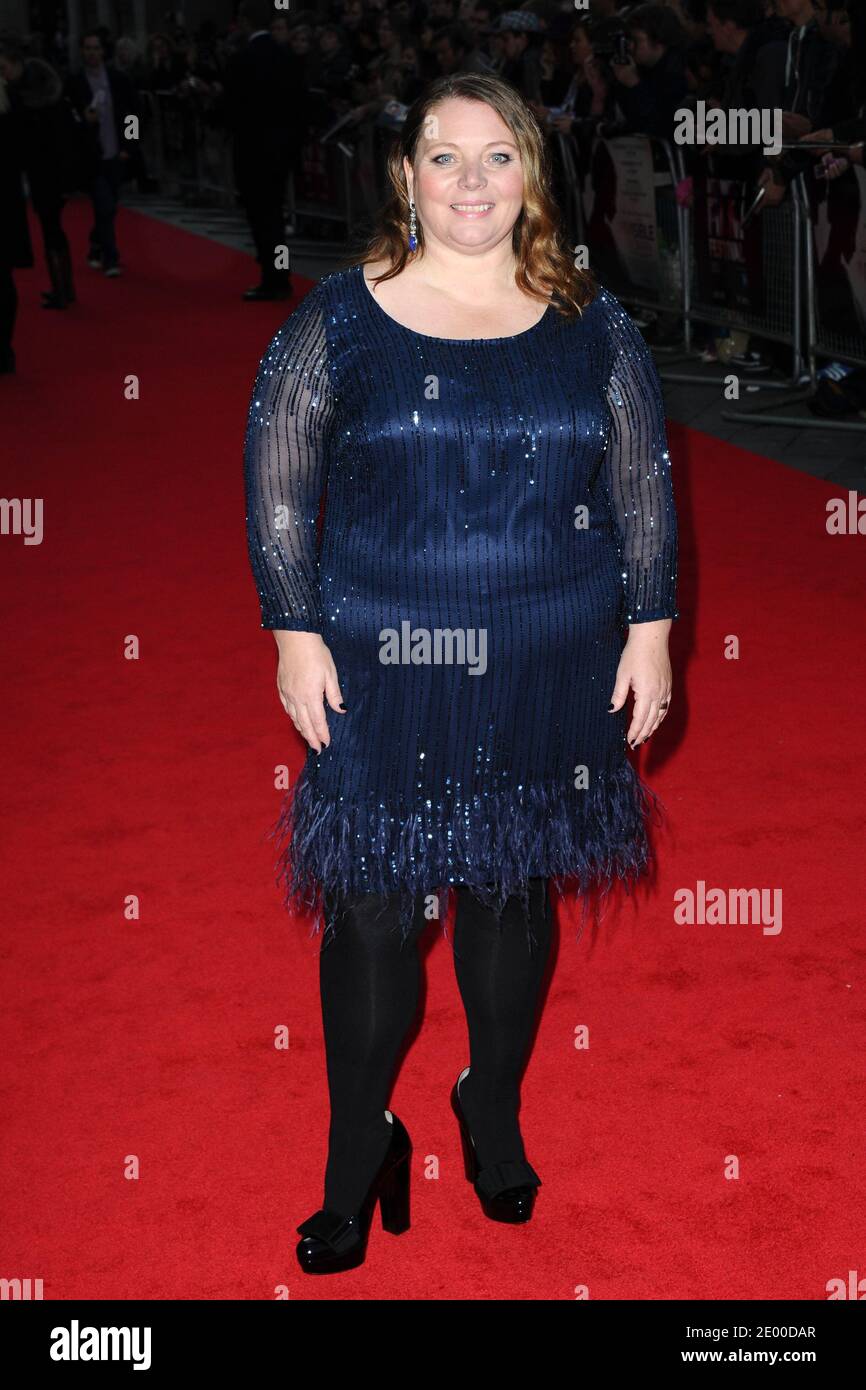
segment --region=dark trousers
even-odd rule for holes
[[[90,250],[101,254],[104,269],[118,264],[119,256],[115,234],[115,218],[118,204],[121,179],[121,166],[118,157],[101,160],[91,182],[90,191],[94,215],[94,222],[90,234]]]
[[[33,205],[41,227],[46,258],[52,252],[67,252],[69,244],[62,223],[62,213],[65,200],[61,197],[37,197],[34,192]]]
[[[266,159],[258,152],[254,159],[244,154],[236,155],[236,177],[239,196],[243,203],[256,251],[262,286],[270,289],[286,286],[290,279],[289,272],[275,268],[276,248],[286,244],[285,222],[283,210],[286,186],[291,163],[291,155],[289,149],[274,150]]]

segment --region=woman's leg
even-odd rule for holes
[[[454,947],[455,970],[468,1024],[470,1051],[470,1072],[460,1083],[460,1102],[482,1167],[504,1161],[526,1159],[518,1122],[520,1080],[535,1022],[538,1000],[552,938],[553,913],[547,878],[531,878],[529,885],[530,914],[536,945],[531,951],[519,898],[508,898],[500,920],[494,911],[479,904],[467,889],[458,887]]]
[[[420,965],[417,942],[426,923],[423,899],[417,904],[410,937],[402,946],[399,928],[399,896],[366,895],[344,898],[325,896],[326,930],[320,953],[320,985],[331,1114],[323,1206],[347,1217],[356,1214],[389,1146],[392,1128],[385,1116],[400,1048],[415,1016],[419,997]]]

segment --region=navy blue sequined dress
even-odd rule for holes
[[[608,712],[626,624],[676,616],[677,529],[660,386],[652,358],[636,326],[611,294],[601,289],[580,318],[567,320],[551,305],[535,327],[503,338],[456,340],[427,336],[398,324],[375,300],[360,265],[328,275],[310,291],[272,339],[259,365],[244,438],[248,545],[264,628],[321,632],[334,660],[348,713],[326,712],[332,742],[317,755],[311,748],[299,778],[286,794],[276,828],[286,905],[322,906],[323,891],[401,893],[406,927],[413,897],[464,882],[493,907],[513,892],[525,900],[528,877],[547,874],[560,890],[634,881],[648,865],[647,814],[655,800],[626,757],[627,710]],[[320,551],[315,523],[327,488]]]

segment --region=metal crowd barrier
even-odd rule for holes
[[[691,354],[694,324],[699,323],[754,333],[789,345],[792,350],[792,377],[795,384],[801,379],[803,367],[801,280],[802,208],[792,202],[762,212],[762,266],[765,291],[765,313],[702,298],[694,225],[691,209],[677,200],[676,187],[687,174],[683,148],[659,137],[643,135],[654,155],[656,185],[656,246],[659,292],[653,295],[626,282],[609,285],[613,292],[636,306],[668,314],[675,311],[681,319],[684,354]],[[666,380],[709,386],[718,385],[718,376],[665,369],[662,374]],[[592,159],[599,144],[613,147],[618,140],[637,138],[630,136],[594,140]],[[763,389],[790,389],[790,383],[763,381],[753,383]],[[673,260],[673,273],[665,268]],[[580,231],[585,235],[585,222]]]
[[[592,259],[591,240],[583,198],[583,183],[600,149],[613,150],[625,140],[630,142],[643,141],[653,167],[654,206],[656,238],[654,252],[656,285],[636,285],[620,272],[622,267],[605,265],[604,281],[611,292],[635,305],[662,314],[682,317],[686,346],[690,346],[689,306],[691,290],[688,273],[688,259],[683,250],[689,246],[688,209],[679,205],[675,188],[684,175],[682,152],[665,139],[642,134],[607,138],[595,137],[590,144],[588,157],[575,137],[557,132],[553,140],[563,176],[565,203],[562,216],[572,245],[587,245]]]
[[[839,314],[821,308],[816,260],[817,213],[809,198],[816,185],[801,174],[789,184],[789,195],[781,205],[761,211],[761,262],[763,302],[759,308],[702,299],[694,221],[688,209],[675,201],[676,183],[686,175],[682,149],[656,137],[645,137],[657,155],[656,164],[667,164],[671,180],[656,190],[657,255],[662,263],[675,246],[679,263],[675,278],[680,287],[677,306],[682,322],[683,351],[689,355],[695,322],[746,332],[787,345],[791,351],[791,367],[788,381],[749,378],[749,385],[759,393],[785,392],[785,404],[806,401],[817,388],[817,362],[819,357],[866,368],[866,287],[860,288],[861,304],[857,308],[857,288],[852,284],[845,323],[839,323]],[[578,145],[568,137],[560,137],[559,152],[562,166],[579,193],[566,201],[565,212],[570,235],[583,244],[588,240],[580,189],[587,161],[580,162]],[[751,410],[725,409],[723,418],[765,423],[863,432],[866,422],[770,412],[759,404]],[[672,300],[662,291],[666,278],[660,269],[658,296],[625,282],[610,283],[611,290],[631,304],[663,313],[670,309]],[[851,212],[847,239],[854,260],[866,222],[866,180]],[[722,376],[664,368],[659,373],[666,380],[719,388]],[[853,170],[848,176],[855,191]]]
[[[208,109],[174,93],[143,93],[146,114],[142,126],[143,151],[149,174],[156,179],[163,195],[186,203],[232,209],[237,205],[230,136],[226,130],[208,119]],[[309,127],[302,145],[300,179],[304,196],[298,196],[294,176],[288,177],[287,212],[292,221],[298,213],[345,225],[347,237],[354,227],[353,171],[354,151],[341,140],[322,145],[317,128]]]
[[[206,203],[225,208],[234,207],[235,199],[230,144],[224,131],[207,120],[207,111],[194,98],[184,97],[174,92],[156,93],[144,92],[145,118],[142,124],[143,151],[149,172],[157,181],[162,193],[190,205]]]
[[[803,212],[797,189],[792,191],[792,196],[777,207],[760,212],[763,305],[760,310],[739,308],[700,301],[697,294],[697,261],[693,239],[690,258],[693,290],[691,312],[695,319],[730,329],[739,329],[789,346],[792,351],[791,377],[794,384],[800,381],[803,369],[803,325],[801,283],[802,233]],[[789,389],[786,383],[757,383],[767,388]]]
[[[851,288],[850,313],[847,324],[820,310],[821,297],[816,268],[817,213],[809,194],[816,187],[801,174],[791,183],[791,199],[798,225],[800,248],[796,286],[803,284],[804,322],[805,383],[801,391],[789,397],[787,403],[804,403],[812,396],[818,384],[818,357],[866,368],[866,323],[861,317],[856,327],[852,326],[856,316],[854,287]],[[762,411],[725,410],[722,418],[748,421],[755,424],[786,425],[816,429],[863,433],[866,429],[866,420],[852,420],[802,414],[796,415]],[[866,224],[866,207],[853,209],[852,220],[855,225],[862,219]],[[866,187],[861,195],[866,198]]]
[[[833,321],[819,312],[819,297],[815,264],[816,255],[817,209],[811,202],[804,187],[807,222],[806,233],[806,264],[810,314],[810,375],[814,376],[814,357],[820,355],[861,367],[866,367],[866,286],[864,286],[864,301],[859,319],[859,329],[852,327],[850,317],[848,323]],[[858,234],[862,237],[866,228],[866,178],[859,183],[858,193],[862,204],[851,209],[851,259],[855,261],[858,254],[863,258],[863,243],[857,246]],[[853,169],[845,177],[851,191],[858,187]],[[854,309],[854,291],[852,285],[851,308]]]
[[[586,244],[584,211],[583,207],[581,165],[578,145],[574,138],[557,131],[552,136],[552,141],[563,172],[563,187],[564,205],[561,211],[571,246]]]
[[[345,225],[347,237],[351,233],[355,220],[354,178],[357,162],[355,148],[343,140],[335,140],[322,144],[317,128],[308,125],[302,145],[300,173],[294,187],[293,213]]]

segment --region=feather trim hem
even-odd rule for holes
[[[559,785],[526,786],[463,801],[425,802],[408,810],[374,803],[338,804],[319,795],[313,782],[302,773],[285,794],[278,819],[268,835],[278,843],[276,871],[287,911],[314,912],[318,931],[326,915],[326,899],[358,894],[401,895],[399,926],[404,941],[427,912],[445,922],[451,889],[461,885],[498,915],[510,895],[521,901],[531,946],[534,940],[529,913],[529,878],[550,877],[562,898],[575,891],[583,900],[584,920],[589,894],[605,899],[618,882],[629,892],[650,868],[652,857],[646,824],[662,820],[663,804],[627,761],[601,774],[585,792]],[[325,931],[336,931],[336,913]]]

